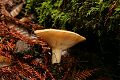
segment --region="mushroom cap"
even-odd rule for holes
[[[44,29],[40,30],[36,30],[34,33],[39,37],[44,39],[49,45],[52,49],[59,48],[57,49],[65,50],[69,48],[82,41],[86,40],[86,38],[76,33],[69,31],[64,30],[52,29]]]

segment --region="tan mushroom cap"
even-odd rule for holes
[[[42,38],[48,43],[50,47],[54,48],[58,47],[56,48],[59,48],[63,50],[67,49],[80,42],[86,40],[86,38],[82,36],[79,35],[79,34],[69,31],[64,30],[50,29],[44,29],[40,30],[36,30],[35,33],[37,36]]]
[[[60,52],[69,48],[82,41],[86,40],[86,38],[82,36],[79,35],[79,34],[69,31],[64,30],[52,29],[43,29],[41,30],[36,30],[34,33],[39,37],[44,39],[49,45],[52,49],[52,50],[56,49],[57,51],[54,52]],[[54,63],[58,63],[61,61],[56,61],[58,62],[54,62]],[[59,50],[61,51],[58,51]]]

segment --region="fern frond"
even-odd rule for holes
[[[99,69],[92,69],[94,70],[85,69],[87,70],[79,71],[76,73],[74,73],[74,79],[77,80],[85,80],[89,77],[92,76],[93,73]]]

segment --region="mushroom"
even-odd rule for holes
[[[42,38],[46,41],[51,48],[52,50],[52,64],[56,63],[60,63],[61,59],[62,51],[64,51],[78,43],[82,41],[86,40],[86,38],[82,36],[79,35],[79,34],[69,31],[64,30],[52,29],[44,29],[40,30],[37,30],[33,32],[38,36],[36,37]]]

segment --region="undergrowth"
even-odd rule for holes
[[[0,79],[9,80],[21,80],[25,79],[30,80],[110,80],[114,79],[119,80],[119,75],[120,74],[116,73],[119,69],[118,63],[120,60],[118,60],[120,55],[118,54],[120,51],[119,52],[120,44],[120,31],[119,24],[120,14],[119,16],[120,10],[120,4],[119,6],[120,1],[118,0],[104,0],[106,1],[100,0],[25,0],[27,1],[25,7],[20,15],[17,16],[18,18],[14,18],[3,15],[0,18],[0,61],[1,59],[0,64],[2,62],[6,62],[8,66],[1,67],[0,70]],[[71,54],[62,56],[62,60],[60,64],[51,64],[51,50],[45,41],[41,39],[31,39],[30,36],[25,36],[24,32],[20,32],[20,30],[16,30],[17,27],[21,27],[29,31],[31,35],[34,30],[44,28],[35,23],[38,23],[46,28],[50,28],[65,29],[69,30],[74,31],[85,36],[87,39],[86,41],[71,48],[67,51]],[[17,53],[15,52],[16,48],[16,44],[19,40],[23,41],[30,45],[30,50]],[[27,16],[30,14],[35,14],[37,18],[36,18],[34,22],[30,22],[26,23],[22,22],[19,21],[19,17],[23,16],[23,15]],[[8,24],[8,22],[13,24],[16,25],[12,28],[6,24]],[[115,55],[112,54],[114,53]]]

